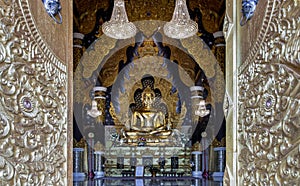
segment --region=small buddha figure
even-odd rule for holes
[[[155,93],[150,87],[146,87],[142,93],[141,95],[142,107],[134,110],[132,115],[131,118],[130,124],[127,124],[127,131],[124,133],[130,138],[136,138],[139,136],[149,136],[162,138],[166,138],[173,132],[170,130],[170,126],[167,123],[166,114],[160,110],[154,107],[155,99],[156,99],[155,94]]]

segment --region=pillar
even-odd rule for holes
[[[226,148],[224,147],[216,147],[218,148],[214,148],[215,160],[215,169],[212,176],[214,181],[219,181],[223,180],[224,172],[225,168],[225,164]]]
[[[200,151],[194,151],[190,154],[192,154],[192,163],[193,161],[192,165],[193,167],[192,172],[192,176],[194,177],[198,177],[198,178],[202,177],[202,160],[201,162],[202,158],[202,152]]]
[[[104,153],[105,152],[99,151],[95,151],[94,154],[94,169],[95,177],[98,178],[100,177],[104,177],[103,164],[102,158]]]
[[[84,180],[86,175],[85,174],[83,170],[83,164],[84,160],[83,159],[84,149],[82,148],[73,148],[73,175],[74,181],[77,180]]]
[[[83,43],[84,34],[80,33],[76,33],[78,32],[74,33],[73,34],[73,71],[75,72],[78,65],[79,64],[84,51],[83,46],[82,47]]]

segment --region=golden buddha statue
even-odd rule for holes
[[[172,132],[170,125],[168,121],[164,112],[154,107],[154,104],[156,100],[155,92],[148,86],[143,91],[141,95],[141,99],[142,105],[141,107],[134,110],[132,114],[131,119],[125,124],[126,128],[124,132],[124,136],[132,139],[136,139],[140,137],[153,138],[163,138],[163,139],[167,138]]]

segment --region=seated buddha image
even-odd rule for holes
[[[167,112],[167,106],[163,103],[161,103],[160,98],[161,97],[159,89],[152,90],[151,86],[145,86],[143,90],[139,89],[135,92],[135,99],[136,103],[135,103],[130,106],[132,111],[131,118],[125,126],[126,127],[125,132],[126,137],[134,139],[139,138],[145,136],[145,137],[166,138],[172,133],[171,127],[168,121]]]

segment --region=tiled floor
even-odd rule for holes
[[[90,180],[78,181],[74,181],[73,184],[75,186],[223,186],[222,181],[216,181],[199,179],[189,178],[174,178],[159,177],[155,178],[110,178],[98,179]]]

